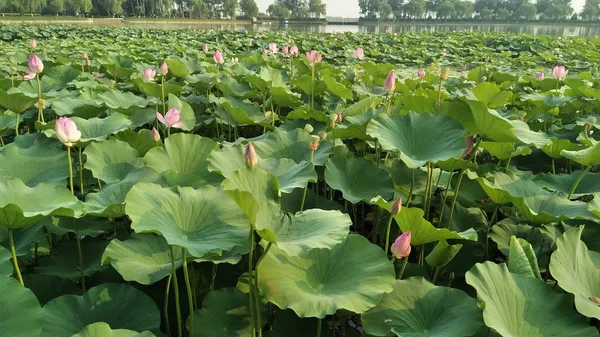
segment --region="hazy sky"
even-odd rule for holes
[[[353,17],[358,17],[359,13],[358,0],[322,0],[327,6],[327,15],[330,16]],[[256,0],[261,12],[265,12],[270,4],[274,3],[274,0]],[[572,4],[575,10],[575,11],[579,12],[582,8],[586,0],[572,0]]]

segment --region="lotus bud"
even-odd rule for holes
[[[175,128],[182,128],[185,124],[179,119],[181,118],[179,109],[174,108],[170,108],[164,116],[162,115],[158,112],[156,114],[158,120],[168,128],[174,127]]]
[[[224,58],[222,54],[219,50],[216,50],[213,55],[213,59],[216,64],[223,64],[224,62]]]
[[[82,57],[83,60],[87,60],[89,58],[87,52],[83,52]]]
[[[440,75],[440,79],[442,80],[446,80],[448,79],[449,69],[450,68],[444,67],[441,71]]]
[[[39,99],[37,103],[36,102],[36,107],[40,108],[41,109],[45,109],[46,107],[46,101],[43,99]]]
[[[299,51],[297,45],[296,47],[295,45],[290,48],[290,55],[294,56],[298,56],[299,55]]]
[[[309,148],[311,151],[315,151],[318,149],[320,138],[319,136],[312,135],[311,137],[311,141],[309,144]]]
[[[309,134],[313,132],[314,130],[313,126],[310,124],[306,124],[304,128],[305,131],[309,133]]]
[[[160,71],[162,76],[166,76],[168,73],[168,66],[166,62],[167,61],[163,61],[162,65],[161,63]]]
[[[284,46],[282,50],[282,52],[285,56],[289,56],[290,54],[289,48],[288,46]]]
[[[25,73],[23,76],[23,80],[28,81],[34,79],[36,76],[36,74],[32,72],[28,69],[27,70],[26,68]]]
[[[327,132],[323,131],[320,131],[318,134],[318,135],[320,139],[320,140],[324,141],[326,140],[328,135]]]
[[[391,213],[392,215],[396,215],[400,213],[402,206],[402,198],[399,198],[392,203],[391,208]]]
[[[306,55],[308,61],[310,66],[313,67],[314,67],[316,63],[320,63],[322,60],[322,55],[321,55],[315,50],[310,51],[312,52],[307,52]]]
[[[567,76],[568,72],[564,66],[556,66],[553,70],[551,74],[552,77],[561,81],[565,80]]]
[[[161,138],[159,133],[157,129],[154,126],[151,131],[151,134],[152,138],[155,142],[159,142]]]
[[[268,46],[269,48],[270,54],[273,55],[277,53],[278,52],[278,48],[276,43],[272,42],[270,42]]]
[[[426,74],[424,69],[420,68],[417,73],[419,79],[423,79],[424,78]]]
[[[204,53],[207,53],[209,49],[208,45],[207,44],[203,44],[202,49]]]
[[[42,72],[44,68],[44,67],[43,63],[39,57],[35,55],[30,55],[28,61],[28,66],[31,72],[38,74]]]
[[[363,60],[365,56],[364,51],[362,48],[359,48],[351,52],[351,57],[359,60]]]
[[[472,152],[474,144],[474,140],[473,136],[469,136],[466,140],[466,144],[467,144],[466,148],[463,152],[461,156],[463,158],[467,156]]]
[[[80,140],[81,136],[81,132],[79,131],[75,122],[67,117],[63,116],[56,121],[55,128],[56,136],[61,142],[67,146],[73,146],[76,142]]]
[[[409,256],[411,251],[411,247],[410,243],[411,239],[411,232],[407,231],[398,237],[395,241],[390,247],[391,251],[397,259],[401,259]]]
[[[35,49],[37,46],[37,41],[35,39],[31,39],[30,42],[30,47],[31,49]]]
[[[343,121],[343,115],[340,111],[339,113],[337,113],[336,123],[339,124],[341,124]]]
[[[593,296],[588,298],[590,299],[589,300],[593,302],[595,304],[599,306],[600,306],[600,298]]]
[[[396,80],[394,71],[391,71],[386,78],[384,85],[384,87],[385,91],[389,94],[395,91],[396,84],[395,83]]]
[[[248,142],[245,152],[245,161],[247,166],[249,167],[253,167],[257,165],[258,163],[258,158],[254,147],[252,143],[253,142]]]
[[[538,81],[542,81],[545,77],[545,75],[543,71],[539,71],[538,73],[537,71],[536,78]]]
[[[156,76],[156,72],[154,69],[150,68],[146,68],[142,73],[142,77],[146,80],[149,81],[153,81],[155,76]]]

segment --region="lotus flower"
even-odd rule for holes
[[[299,55],[299,51],[297,45],[296,47],[295,45],[290,48],[290,55],[294,56],[298,56]]]
[[[180,112],[179,110],[175,108],[170,108],[164,116],[162,115],[158,112],[156,114],[158,120],[168,128],[181,128],[185,125],[184,123],[180,121],[181,115],[180,117]]]
[[[282,50],[282,52],[285,56],[289,56],[290,54],[289,48],[288,46],[284,46]]]
[[[32,72],[28,69],[26,69],[25,72],[24,76],[23,74],[23,79],[26,81],[34,79],[36,76],[36,74]]]
[[[43,63],[39,57],[35,55],[30,55],[28,61],[28,66],[30,71],[37,74],[41,73],[43,71],[44,67]]]
[[[545,77],[545,75],[543,71],[539,71],[536,75],[536,79],[539,81],[543,80]]]
[[[551,74],[552,77],[561,81],[565,80],[567,76],[568,72],[568,70],[566,70],[564,66],[556,66],[553,70]]]
[[[322,55],[321,55],[315,50],[310,51],[312,52],[307,52],[306,55],[308,61],[310,66],[313,67],[314,67],[316,63],[318,63],[322,61]]]
[[[35,39],[31,39],[30,42],[30,47],[31,49],[35,49],[37,46],[37,41]]]
[[[365,56],[364,51],[362,48],[359,48],[351,52],[351,57],[356,59],[363,60]]]
[[[209,49],[208,45],[207,44],[203,44],[202,49],[204,53],[207,53]]]
[[[419,70],[418,68],[417,75],[419,79],[423,79],[424,78],[426,74],[424,69],[420,68]]]
[[[309,144],[309,149],[312,151],[316,151],[318,148],[321,137],[313,135],[311,137],[311,141]]]
[[[442,80],[446,80],[448,78],[449,72],[449,68],[445,67],[444,67],[441,72],[440,75],[440,79]]]
[[[411,249],[410,240],[411,242],[411,232],[407,231],[398,237],[395,241],[390,248],[391,251],[397,259],[401,259],[409,256]]]
[[[399,198],[392,203],[391,207],[391,211],[392,215],[397,215],[401,211],[402,205],[402,198]]]
[[[261,48],[261,53],[263,54],[267,54],[268,53],[267,49],[263,48]]]
[[[142,73],[142,77],[146,80],[149,81],[153,81],[155,76],[156,76],[156,72],[154,69],[150,68],[146,68]]]
[[[279,49],[278,48],[276,43],[272,42],[270,42],[268,46],[269,48],[270,54],[273,55],[277,53]]]
[[[152,138],[155,142],[159,142],[161,138],[159,133],[157,129],[154,126],[151,131],[151,134]]]
[[[247,166],[249,167],[253,167],[257,165],[258,163],[258,158],[254,147],[252,143],[253,142],[248,142],[245,152],[245,161]]]
[[[463,152],[461,156],[463,158],[467,156],[472,152],[474,144],[474,141],[473,136],[469,136],[466,140],[467,146],[465,150]]]
[[[63,116],[56,121],[55,128],[56,135],[59,140],[64,144],[69,147],[74,145],[78,141],[79,141],[81,137],[81,133],[78,129],[76,123],[67,117]]]
[[[339,113],[337,113],[336,118],[336,122],[337,124],[341,124],[343,121],[343,116],[341,112]]]
[[[395,82],[396,80],[394,71],[391,71],[386,78],[384,85],[384,88],[385,90],[388,94],[394,92],[395,90],[396,85]]]
[[[213,55],[213,59],[216,64],[223,64],[225,62],[222,53],[218,50],[216,50]]]
[[[89,58],[87,52],[83,52],[82,57],[82,59],[87,60]]]
[[[168,73],[168,66],[166,62],[167,61],[163,61],[163,63],[162,63],[160,68],[160,72],[162,76],[166,76]]]

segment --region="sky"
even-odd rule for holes
[[[359,17],[359,11],[358,0],[322,0],[327,6],[327,16],[344,17],[350,17],[354,18]],[[269,5],[273,4],[275,0],[256,0],[258,6],[261,12],[265,12]],[[585,0],[572,0],[572,5],[575,11],[579,12],[583,7]]]

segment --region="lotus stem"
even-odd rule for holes
[[[556,174],[555,164],[555,160],[553,157],[551,160],[552,170],[552,174]]]
[[[507,172],[510,166],[513,155],[513,152],[511,152],[509,158],[508,158],[506,166],[504,171]]]
[[[39,74],[36,75],[38,87],[38,121],[40,122],[44,122],[44,120],[43,111],[41,103],[42,99],[42,94],[41,83]]]
[[[190,280],[187,263],[186,256],[186,249],[182,246],[182,260],[183,264],[184,276],[186,287],[188,300],[188,304],[190,313],[189,320],[190,322],[189,327],[189,336],[194,336],[193,332],[194,326],[194,314],[193,295]]]
[[[436,268],[435,266],[432,280],[432,284],[434,284],[434,286],[437,280],[440,268],[439,266],[437,267]]]
[[[307,185],[306,185],[303,193],[303,197],[301,203],[300,211],[303,211],[304,209],[305,202],[307,193],[308,186],[308,182]],[[312,163],[314,159],[314,150],[311,150],[310,157],[310,162]]]
[[[403,263],[400,271],[397,277],[398,280],[401,280],[404,272],[407,266],[408,262],[408,256],[403,259]]]
[[[218,265],[215,263],[213,263],[212,271],[211,284],[209,290],[212,291],[214,290],[215,281],[217,273],[217,269]]]
[[[262,337],[262,320],[260,306],[260,300],[258,284],[258,267],[264,258],[268,253],[272,245],[270,241],[267,246],[259,258],[254,268],[254,277],[255,291],[256,289],[255,296],[255,311],[257,320],[258,334],[259,337]]]
[[[254,227],[252,226],[250,230],[250,239],[249,237],[250,243],[249,254],[248,271],[249,293],[249,305],[251,317],[251,323],[252,321],[251,327],[252,337],[256,336],[256,323],[255,302],[253,280],[253,260],[255,240],[254,235]]]
[[[166,113],[165,96],[164,83],[165,75],[161,76],[161,85],[162,101],[163,115],[167,114]]]
[[[313,62],[312,68],[312,72],[311,91],[311,95],[310,108],[313,109],[314,107],[314,95],[315,83],[314,85],[315,79],[315,66]]]
[[[17,275],[17,277],[21,285],[24,286],[24,283],[22,275],[20,270],[16,253],[15,245],[14,243],[13,230],[9,229],[8,232],[9,242],[13,260],[14,267]]]
[[[171,336],[170,326],[170,322],[168,312],[169,296],[169,292],[171,283],[172,275],[169,275],[167,281],[165,289],[164,304],[164,310],[163,308],[164,313],[165,323],[167,334],[167,336]]]
[[[441,90],[443,82],[443,79],[440,78],[440,80],[438,88],[438,108],[441,113],[441,105],[442,101],[441,96]]]
[[[169,246],[170,251],[172,271],[171,276],[172,274],[172,280],[175,296],[176,313],[177,317],[178,331],[178,336],[183,337],[182,324],[179,295],[179,290],[176,271],[174,252],[172,246]]]
[[[406,207],[408,207],[410,205],[413,192],[415,183],[415,169],[412,170],[412,175],[411,186],[410,188]]]
[[[488,235],[491,228],[495,222],[496,221],[499,208],[499,206],[496,206],[494,210],[489,222],[488,221],[488,226],[486,232],[485,241],[484,260],[485,261],[488,255],[489,243]]]
[[[428,175],[426,192],[424,210],[425,216],[427,220],[429,220],[430,212],[431,201],[433,193],[433,164],[429,162],[427,164],[428,171]]]
[[[171,134],[171,129],[169,126],[167,129],[167,136],[168,138]]]
[[[573,185],[569,193],[568,198],[570,200],[575,191],[578,186],[584,177],[590,170],[592,166],[593,165],[590,165],[586,167],[579,176]]]
[[[69,172],[69,177],[70,189],[72,193],[73,196],[74,194],[73,173],[72,164],[71,151],[71,147],[69,146],[67,146],[67,151]]]
[[[16,118],[15,133],[17,137],[19,135],[19,131],[20,115],[18,112],[16,115]],[[2,144],[3,146],[5,145],[3,144]]]
[[[315,336],[320,337],[321,337],[322,323],[322,319],[318,319],[317,330],[317,335]]]
[[[448,225],[450,225],[453,216],[456,203],[459,193],[461,183],[467,168],[466,169],[466,166],[461,169],[461,170],[455,191],[455,194],[454,194],[449,216]],[[476,155],[482,139],[480,138],[479,138],[474,147],[471,153],[473,162],[476,162]],[[441,226],[441,221],[440,224]]]
[[[86,290],[85,280],[84,269],[83,258],[81,240],[79,233],[79,227],[77,223],[73,220],[75,224],[75,232],[77,248],[78,256],[78,268],[80,272],[80,279],[82,290],[85,294]]]
[[[83,172],[82,153],[82,148],[80,147],[79,146],[78,151],[79,168],[80,188],[81,195],[82,199],[84,195],[84,191]]]
[[[448,194],[448,189],[449,191],[451,183],[454,173],[455,172],[451,172],[450,175],[448,182],[448,183],[444,192],[444,196],[442,202],[442,207],[438,223],[438,228],[442,223],[443,217]]]
[[[390,217],[388,221],[386,229],[385,246],[385,250],[384,250],[387,255],[389,248],[390,237],[391,225],[394,218],[394,215],[390,213]]]

